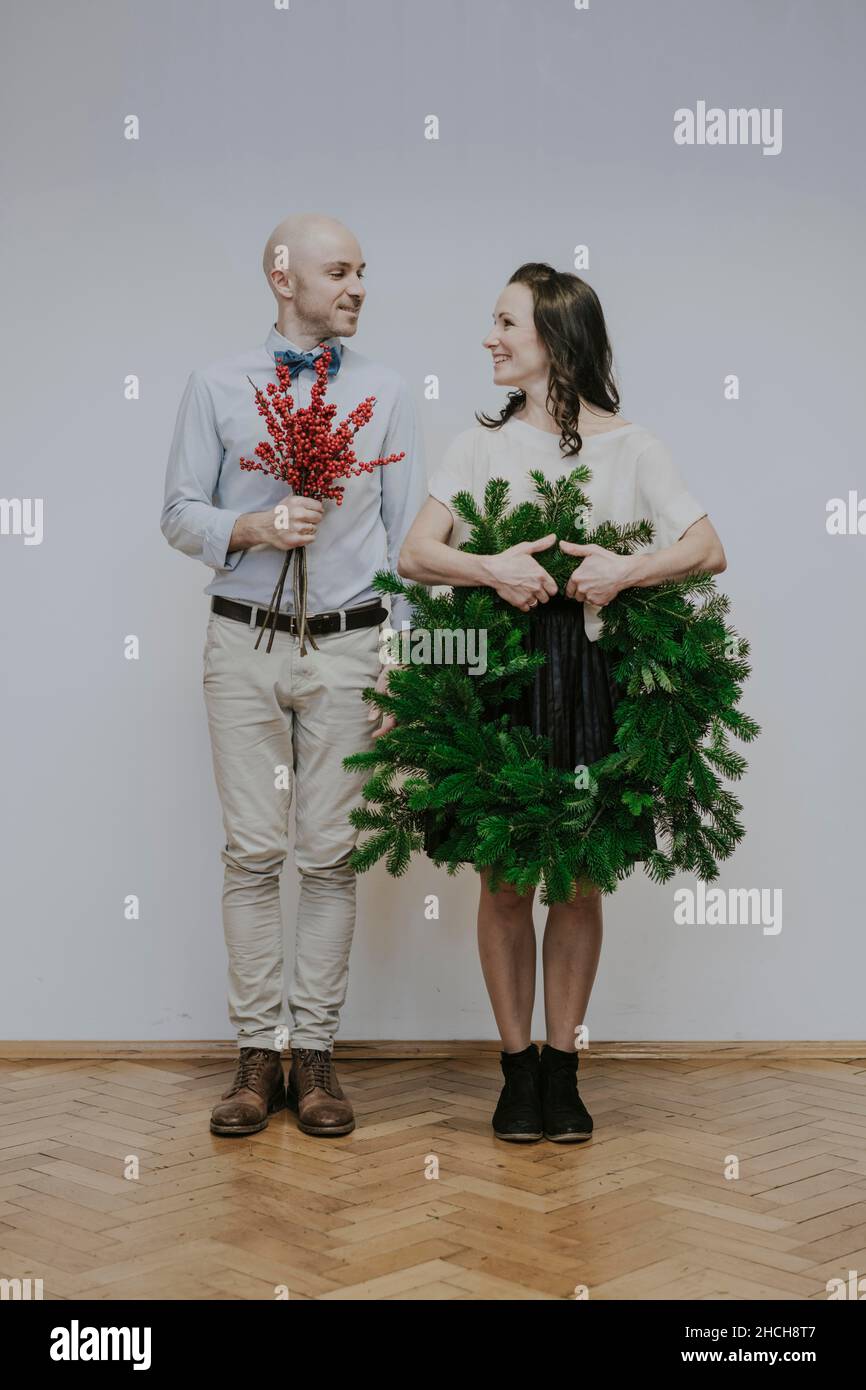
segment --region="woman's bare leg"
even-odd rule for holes
[[[544,933],[542,953],[547,1040],[551,1047],[564,1051],[574,1050],[576,1029],[583,1024],[600,957],[603,930],[601,894],[595,888],[587,895],[582,895],[579,888],[571,903],[557,903],[550,906]]]
[[[536,985],[536,942],[532,911],[534,892],[522,895],[507,885],[494,893],[489,890],[487,873],[482,873],[478,920],[478,944],[483,975],[505,1052],[514,1053],[522,1051],[529,1046]]]

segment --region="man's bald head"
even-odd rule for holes
[[[342,259],[350,252],[352,260],[361,261],[360,247],[352,232],[339,221],[325,214],[315,213],[294,214],[282,220],[270,234],[263,253],[263,270],[273,293],[279,301],[280,296],[272,275],[273,270],[303,273],[310,265],[331,258]]]
[[[272,231],[263,254],[263,269],[278,306],[277,328],[291,341],[305,348],[332,336],[353,336],[357,329],[358,317],[366,292],[362,280],[364,268],[361,249],[354,234],[338,220],[324,214],[304,213],[285,218]]]

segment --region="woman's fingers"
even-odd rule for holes
[[[533,541],[521,543],[527,553],[533,553],[536,551],[548,548],[556,539],[556,533],[551,533],[546,536]]]

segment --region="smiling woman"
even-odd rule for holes
[[[533,737],[544,737],[550,766],[575,772],[614,752],[615,711],[621,696],[607,653],[598,646],[603,610],[620,592],[725,569],[724,549],[701,504],[688,492],[665,445],[643,426],[617,420],[620,402],[612,371],[612,350],[599,297],[584,280],[540,262],[519,266],[499,296],[483,347],[491,353],[494,383],[509,389],[499,417],[477,415],[477,425],[456,437],[429,481],[429,498],[406,537],[399,560],[399,574],[422,584],[484,587],[529,617],[528,650],[543,659],[516,703],[500,702],[499,715],[517,715]],[[602,927],[600,894],[585,882],[572,884],[572,900],[551,903],[543,946],[549,1041],[540,1059],[529,1041],[535,989],[534,889],[495,882],[481,857],[478,933],[482,967],[503,1043],[504,1088],[494,1116],[495,1135],[519,1142],[542,1136],[567,1143],[587,1139],[593,1126],[573,1083],[575,1030],[582,1026],[600,954]],[[589,469],[585,498],[595,526],[631,527],[647,520],[652,525],[652,540],[636,553],[619,553],[599,543],[576,543],[574,514],[560,517],[554,507],[550,534],[487,551],[460,549],[468,539],[470,502],[478,515],[494,478],[506,482],[517,513],[531,503],[533,471],[549,488],[578,465],[585,453]],[[574,562],[560,590],[546,557],[553,547]],[[651,857],[653,841],[647,821],[643,849]]]

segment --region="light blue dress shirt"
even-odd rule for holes
[[[270,509],[289,495],[288,487],[268,474],[240,469],[239,457],[252,458],[256,443],[269,438],[264,420],[259,416],[249,378],[261,389],[276,378],[274,351],[298,347],[272,327],[262,346],[191,372],[181,399],[167,465],[161,531],[174,548],[208,565],[215,573],[204,592],[268,606],[287,552],[265,545],[228,552],[233,525],[241,514]],[[341,369],[329,381],[325,399],[338,405],[333,428],[367,396],[376,396],[372,420],[355,435],[354,448],[359,461],[405,451],[404,459],[345,479],[343,502],[323,501],[324,516],[307,551],[309,614],[354,606],[381,596],[371,585],[377,568],[395,570],[404,537],[428,494],[418,414],[406,384],[396,371],[371,361],[335,337],[325,341],[342,346]],[[316,375],[306,367],[291,382],[295,407],[308,405]],[[411,611],[403,598],[391,599],[391,624],[398,630]],[[291,575],[287,577],[280,611],[292,612]]]

